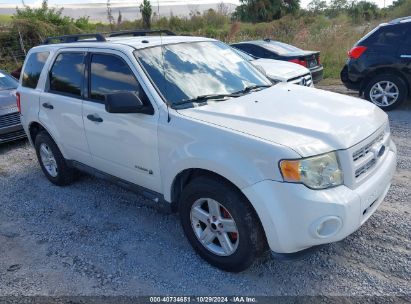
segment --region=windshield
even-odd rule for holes
[[[211,42],[202,42],[171,44],[162,46],[151,47],[135,51],[135,55],[144,68],[154,84],[168,102],[173,105],[177,105],[190,102],[194,100],[199,100],[203,97],[220,97],[225,96],[243,91],[247,94],[247,88],[265,87],[271,85],[270,81],[250,64],[241,57],[236,54],[231,48],[222,42],[213,41]]]
[[[16,89],[18,85],[18,82],[13,78],[12,77],[5,74],[0,71],[0,91],[3,90]]]
[[[261,46],[262,46],[268,50],[269,50],[281,55],[281,54],[294,53],[299,53],[304,51],[294,46],[284,43],[276,41],[270,41],[270,42],[262,44]]]

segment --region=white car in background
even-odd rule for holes
[[[235,48],[233,49],[236,53],[244,59],[248,61],[257,68],[261,71],[272,81],[276,83],[281,82],[286,82],[310,87],[314,87],[312,79],[311,72],[306,68],[298,64],[289,62],[271,59],[266,59],[262,58],[258,59],[249,54]]]

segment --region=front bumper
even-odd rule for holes
[[[21,124],[17,125],[15,125],[6,127],[4,128],[0,128],[0,144],[7,142],[12,141],[19,139],[25,138],[26,134]]]
[[[382,202],[388,191],[396,166],[396,150],[389,150],[384,162],[379,168],[367,181],[356,188],[351,189],[344,185],[324,190],[312,190],[300,184],[295,184],[265,180],[243,189],[243,192],[253,205],[262,223],[271,250],[278,253],[293,253],[317,245],[338,241],[346,237],[355,231],[369,218]]]

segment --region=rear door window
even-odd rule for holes
[[[36,52],[30,54],[26,62],[24,70],[22,74],[22,87],[34,88],[33,89],[37,87],[38,81],[42,70],[44,66],[49,55],[49,52]]]
[[[85,53],[68,53],[60,53],[57,57],[50,72],[49,78],[50,82],[50,87],[49,91],[56,94],[69,95],[74,97],[78,97],[82,96],[83,79],[84,73],[84,69]]]
[[[146,106],[150,105],[148,98],[141,86],[135,77],[128,64],[121,58],[115,55],[107,54],[92,54],[90,70],[90,99],[100,102],[104,102],[106,93],[107,94],[118,92],[132,92],[136,94]]]

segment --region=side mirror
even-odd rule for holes
[[[127,91],[128,92],[118,92],[105,95],[105,108],[107,112],[112,113],[134,113],[153,114],[154,112],[152,108],[148,106],[145,106],[141,100],[135,93]]]

